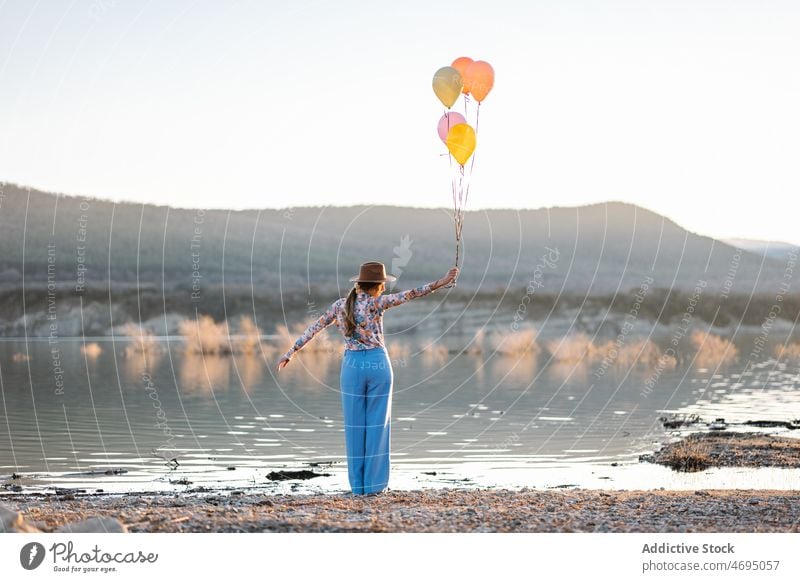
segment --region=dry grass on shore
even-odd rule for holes
[[[700,441],[690,440],[683,440],[675,446],[668,449],[665,453],[662,463],[678,471],[691,472],[703,471],[711,465],[710,450],[710,446],[706,443]]]
[[[161,351],[161,347],[154,334],[149,330],[138,324],[129,322],[120,327],[119,334],[132,340],[125,347],[123,351],[124,356],[130,358],[141,356],[156,355]]]
[[[732,341],[714,334],[695,329],[690,336],[690,341],[696,351],[695,360],[694,358],[695,365],[702,367],[714,367],[730,363],[737,359],[739,351]]]
[[[257,354],[261,345],[262,330],[254,323],[251,317],[247,316],[240,317],[236,326],[232,326],[228,321],[216,323],[213,318],[207,315],[202,315],[197,318],[186,319],[178,323],[179,334],[183,337],[186,352],[190,354],[209,355]]]
[[[763,433],[726,431],[720,431],[692,433],[678,441],[666,444],[659,450],[652,454],[642,455],[640,459],[665,465],[681,471],[696,471],[711,467],[725,466],[740,467],[773,467],[800,468],[800,439]]]
[[[788,360],[796,362],[800,360],[800,342],[791,342],[793,343],[779,344],[774,347],[774,354],[777,359],[783,361]]]

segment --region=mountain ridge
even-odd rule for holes
[[[232,210],[185,208],[52,193],[6,184],[0,218],[0,240],[6,250],[0,260],[0,282],[7,287],[21,284],[24,255],[26,285],[46,285],[49,260],[59,285],[67,285],[77,278],[80,255],[80,220],[86,221],[83,262],[87,284],[97,287],[138,284],[174,289],[192,288],[193,271],[199,271],[203,285],[277,285],[287,293],[314,287],[339,290],[350,285],[346,280],[363,260],[380,260],[401,271],[399,286],[417,285],[440,277],[453,262],[455,250],[451,209],[381,205],[313,206]],[[670,218],[629,202],[614,200],[579,206],[557,206],[534,209],[479,209],[466,212],[459,287],[486,293],[512,287],[524,289],[533,281],[542,290],[590,295],[638,288],[650,276],[654,286],[687,290],[703,279],[714,293],[775,293],[786,267],[786,259],[740,249],[718,239],[688,231]],[[548,248],[559,251],[555,265],[537,269]],[[48,243],[55,249],[48,258]]]

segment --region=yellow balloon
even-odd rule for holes
[[[436,95],[443,104],[448,108],[452,107],[460,95],[463,87],[463,80],[460,72],[455,68],[451,66],[441,67],[435,74],[432,83],[433,89]]]
[[[474,152],[476,145],[476,135],[474,129],[467,124],[461,123],[450,128],[446,140],[446,144],[450,152],[459,164],[463,166]]]

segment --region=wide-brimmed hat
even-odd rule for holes
[[[384,263],[372,261],[361,264],[359,275],[350,278],[350,282],[360,282],[369,283],[388,282],[395,281],[396,277],[386,274]]]

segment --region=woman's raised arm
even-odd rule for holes
[[[435,290],[444,286],[455,280],[460,270],[456,267],[450,269],[446,275],[440,279],[417,288],[405,291],[380,296],[376,300],[376,305],[382,309],[386,309],[400,305],[411,300],[428,294]]]

